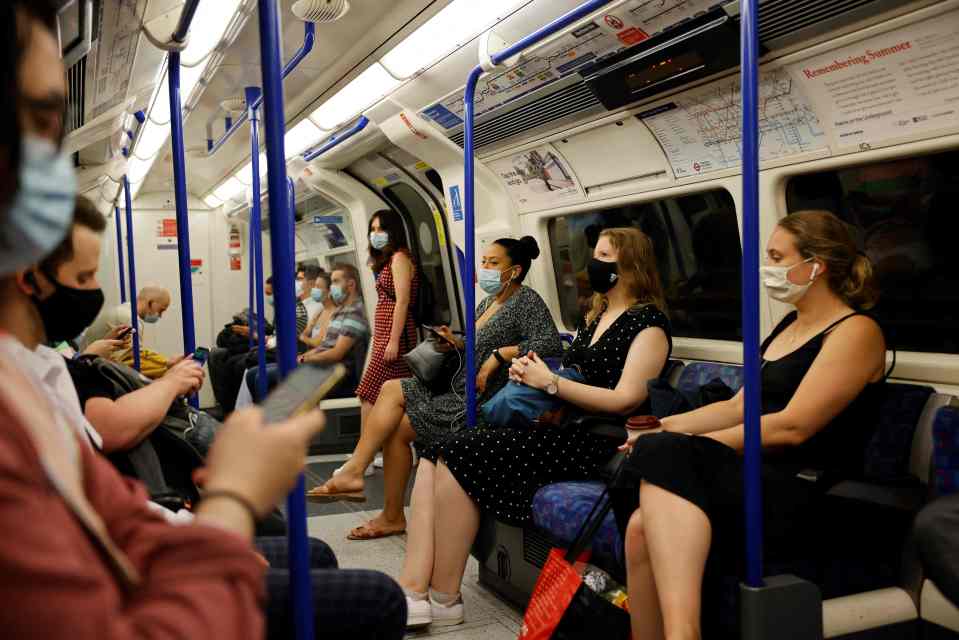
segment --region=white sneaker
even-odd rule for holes
[[[383,468],[383,458],[382,454],[377,454],[374,459],[372,466],[376,468]]]
[[[416,600],[406,595],[406,600],[408,612],[407,623],[407,629],[414,629],[424,627],[430,625],[433,621],[431,605],[430,601],[426,599],[420,600]]]
[[[438,603],[433,599],[431,594],[429,602],[431,610],[432,626],[439,627],[455,626],[463,623],[465,619],[464,608],[461,594],[453,604],[445,605]]]

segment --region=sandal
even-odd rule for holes
[[[380,539],[405,534],[406,532],[405,526],[399,529],[382,529],[376,526],[372,520],[364,524],[354,528],[350,532],[347,536],[348,540],[360,541]]]
[[[363,503],[367,500],[364,491],[342,491],[330,484],[336,481],[332,478],[325,483],[310,490],[306,493],[306,497],[312,502],[325,503],[329,503],[342,501]]]

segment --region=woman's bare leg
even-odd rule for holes
[[[460,593],[463,578],[471,547],[479,530],[480,512],[477,506],[463,489],[444,463],[440,461],[437,467],[435,482],[435,504],[443,506],[436,510],[434,521],[434,564],[431,587],[434,591],[449,594]]]
[[[655,582],[649,556],[641,511],[637,509],[629,520],[625,537],[625,551],[627,566],[627,584],[631,617],[632,634],[633,640],[663,640],[664,636],[662,616]]]
[[[428,590],[434,566],[434,548],[435,488],[436,467],[430,460],[422,459],[418,467],[411,498],[410,517],[407,529],[407,544],[403,567],[398,581],[401,587],[415,593],[423,593]]]
[[[666,640],[698,640],[701,636],[701,602],[703,577],[712,537],[711,524],[705,513],[691,502],[644,480],[640,488],[640,502],[642,513],[642,525],[651,566],[660,602]]]
[[[408,418],[404,413],[399,427],[387,440],[384,449],[384,488],[385,494],[384,507],[380,514],[364,525],[364,527],[383,532],[396,532],[406,530],[406,521],[404,509],[405,495],[412,469],[412,453],[410,445],[416,437]],[[353,535],[360,538],[364,535],[354,530]]]

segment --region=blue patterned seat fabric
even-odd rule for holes
[[[571,544],[603,491],[605,485],[601,482],[568,482],[549,485],[541,489],[535,496],[533,502],[533,519],[536,526],[547,532],[556,543],[566,546]],[[610,512],[597,532],[592,545],[592,563],[605,568],[618,567],[622,551],[621,539],[612,512]]]
[[[934,469],[934,491],[936,495],[946,495],[959,492],[959,409],[952,407],[943,407],[937,411],[933,427],[934,449],[933,459]]]
[[[692,362],[683,369],[677,384],[678,390],[685,394],[692,395],[697,393],[701,387],[718,378],[736,393],[743,385],[743,367],[739,365],[705,362]]]

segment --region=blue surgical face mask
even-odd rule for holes
[[[479,270],[478,280],[480,288],[486,293],[490,295],[498,294],[506,284],[512,281],[512,277],[507,283],[502,283],[502,274],[505,272],[494,269],[490,269],[484,268]]]
[[[26,135],[22,142],[18,192],[5,215],[0,216],[0,275],[7,275],[40,261],[54,249],[71,229],[76,193],[76,178],[69,156],[59,151],[53,143],[37,136]]]
[[[268,294],[264,297],[268,305],[272,307],[273,305],[274,307],[274,298],[272,294]]]
[[[334,303],[339,304],[345,301],[347,297],[347,293],[342,286],[335,284],[331,286],[330,295]]]
[[[321,289],[315,287],[311,289],[311,298],[316,302],[320,303],[324,301],[327,296],[327,292]]]
[[[379,231],[370,232],[370,242],[373,248],[377,250],[382,250],[389,242],[389,235],[387,232]]]
[[[303,280],[296,280],[295,285],[295,294],[297,298],[301,297],[303,293]]]
[[[160,316],[157,314],[147,314],[141,319],[146,323],[151,324],[155,324],[160,320]]]

